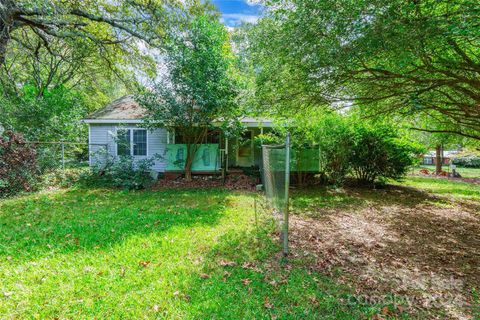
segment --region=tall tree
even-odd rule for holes
[[[266,4],[269,12],[252,34],[256,55],[260,62],[259,93],[270,100],[303,105],[338,102],[366,106],[375,114],[384,113],[388,114],[397,113],[407,116],[425,115],[436,122],[435,126],[416,127],[424,131],[451,133],[480,140],[480,3],[475,0],[394,0],[390,1],[312,0],[268,0]]]
[[[183,142],[187,148],[184,167],[186,180],[191,180],[192,176],[191,168],[199,145],[203,142],[214,121],[227,118],[235,112],[237,92],[234,67],[234,57],[231,50],[228,33],[223,25],[217,20],[202,15],[194,18],[185,30],[179,30],[171,37],[172,41],[168,47],[165,58],[166,74],[162,80],[154,86],[153,90],[138,97],[139,102],[148,110],[147,122],[150,127],[165,127],[175,130],[175,135],[183,138]]]
[[[148,0],[108,1],[98,0],[76,1],[44,0],[3,0],[0,4],[0,64],[5,63],[5,58],[10,41],[16,41],[18,32],[26,29],[30,30],[43,41],[47,49],[52,38],[83,38],[88,39],[100,45],[112,45],[124,42],[133,37],[144,41],[150,44],[157,44],[163,37],[169,17],[174,19],[174,12],[171,8],[176,1],[152,1]]]

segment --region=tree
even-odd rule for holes
[[[164,127],[175,130],[176,136],[181,136],[187,148],[184,168],[186,180],[191,181],[191,169],[195,155],[199,146],[204,140],[214,121],[225,120],[235,111],[236,103],[235,99],[237,94],[234,66],[234,59],[229,42],[229,36],[224,26],[217,20],[213,20],[205,15],[194,17],[185,30],[178,31],[171,36],[172,41],[166,49],[165,64],[168,71],[164,78],[154,86],[153,90],[138,97],[139,103],[147,109],[148,113],[146,120],[149,127]]]
[[[163,33],[169,17],[173,17],[175,12],[169,9],[167,3],[162,1],[145,1],[141,0],[115,1],[90,0],[84,1],[33,0],[3,0],[0,4],[0,65],[4,64],[9,41],[17,41],[17,36],[20,30],[31,30],[44,44],[48,48],[52,38],[60,39],[79,38],[88,39],[98,45],[115,45],[126,41],[133,37],[144,41],[149,44],[156,45],[158,41],[163,39]]]
[[[288,107],[295,105],[305,106],[340,102],[368,107],[372,114],[400,114],[406,117],[424,115],[442,126],[415,127],[419,130],[457,134],[474,139],[480,139],[480,38],[479,18],[480,6],[477,0],[394,0],[390,1],[308,0],[267,0],[268,14],[252,33],[253,50],[259,64],[259,95],[269,101],[276,100]]]

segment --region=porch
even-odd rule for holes
[[[262,162],[261,143],[255,143],[255,137],[269,130],[269,128],[257,127],[248,127],[242,134],[237,137],[230,138],[225,136],[221,130],[213,130],[209,131],[206,137],[199,146],[192,165],[192,173],[197,175],[202,174],[216,174],[240,172],[247,168],[259,168]],[[187,145],[183,143],[184,139],[180,136],[170,132],[167,137],[166,156],[166,166],[165,175],[170,177],[179,175],[184,172],[184,168],[187,151]]]

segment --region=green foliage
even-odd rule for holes
[[[155,158],[150,158],[139,160],[135,160],[133,156],[120,156],[104,164],[99,164],[92,168],[92,173],[84,175],[82,179],[81,179],[84,184],[92,186],[108,186],[131,190],[145,189],[153,183],[153,178],[150,173],[150,169],[154,163]]]
[[[283,126],[276,130],[282,134],[287,130],[291,132],[292,142],[292,148],[298,152],[310,148],[319,148],[320,173],[327,183],[334,185],[342,185],[347,177],[352,174],[359,182],[370,185],[376,182],[383,182],[387,179],[400,180],[407,172],[408,168],[415,164],[417,158],[424,150],[417,145],[406,139],[401,139],[397,129],[381,123],[371,123],[360,119],[355,115],[342,115],[334,112],[320,111],[314,111],[292,118],[289,126]]]
[[[371,116],[398,115],[413,121],[421,117],[428,119],[415,128],[435,132],[452,133],[475,139],[480,139],[479,82],[479,35],[478,20],[479,6],[477,0],[374,1],[326,0],[266,0],[266,15],[250,33],[249,41],[251,53],[256,65],[256,93],[259,105],[292,110],[342,101],[367,108]]]
[[[13,128],[17,131],[23,133],[28,140],[35,141],[58,141],[62,140],[69,141],[86,141],[87,130],[86,126],[80,125],[80,120],[86,115],[88,111],[84,102],[79,93],[68,89],[64,87],[60,87],[50,90],[46,89],[40,97],[35,86],[25,85],[22,90],[22,94],[14,99],[4,98],[5,104],[0,105],[0,109],[4,116],[0,121],[5,128]]]
[[[473,155],[469,156],[464,156],[456,157],[452,159],[452,163],[459,166],[469,168],[480,168],[480,157],[478,156]]]
[[[354,175],[361,183],[368,184],[372,184],[376,181],[384,182],[388,179],[399,180],[403,178],[406,174],[408,169],[415,163],[415,155],[419,154],[420,150],[412,144],[401,140],[397,133],[393,129],[383,126],[370,126],[359,123],[352,126],[351,138],[352,142],[349,157],[349,164]]]
[[[32,145],[26,144],[22,136],[14,133],[10,131],[6,131],[4,134],[0,135],[0,197],[5,196],[12,195],[21,191],[31,191],[35,189],[39,173],[36,160],[36,153],[35,149]]]
[[[84,180],[89,173],[90,168],[86,167],[80,167],[76,168],[64,168],[66,169],[57,168],[46,173],[41,175],[41,180],[39,183],[39,187],[43,189],[54,188],[67,188],[76,185],[79,181]]]
[[[322,117],[313,123],[313,128],[305,128],[305,130],[309,130],[313,129],[314,140],[320,149],[320,155],[322,167],[322,174],[326,177],[328,182],[334,185],[341,185],[345,179],[350,170],[350,157],[352,145],[351,130],[347,121],[341,116],[334,114],[329,114]]]
[[[228,34],[224,26],[217,20],[212,20],[209,16],[201,15],[194,18],[184,31],[172,33],[172,39],[168,46],[165,59],[168,73],[160,83],[156,85],[153,91],[138,96],[137,100],[148,110],[146,121],[150,127],[161,127],[174,128],[177,136],[182,138],[187,147],[187,152],[185,164],[185,172],[188,180],[191,173],[191,165],[199,145],[204,139],[214,120],[230,118],[235,111],[236,103],[235,99],[237,94],[234,67],[234,57],[230,47]]]

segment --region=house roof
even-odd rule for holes
[[[142,123],[147,111],[137,103],[132,95],[127,95],[114,101],[102,108],[92,113],[82,120],[85,123]],[[257,127],[259,126],[268,127],[272,126],[272,120],[265,118],[243,117],[239,119],[241,123],[248,127]]]
[[[129,95],[115,100],[109,104],[102,108],[90,114],[85,120],[141,120],[146,114],[146,110],[137,103],[131,95]]]

